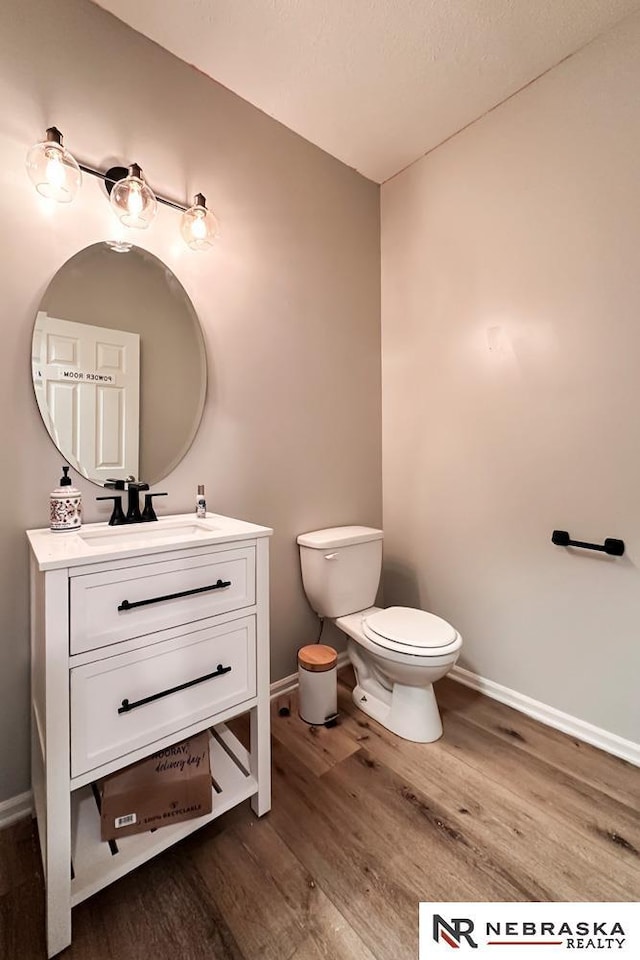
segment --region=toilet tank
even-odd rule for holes
[[[319,617],[335,618],[366,609],[374,604],[381,574],[383,530],[360,526],[344,526],[315,531],[300,535],[297,539],[300,551],[303,585],[310,604]]]

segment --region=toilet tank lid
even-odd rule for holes
[[[381,540],[383,536],[383,530],[362,526],[341,526],[309,532],[298,536],[297,541],[298,545],[321,550],[345,546],[377,540]]]

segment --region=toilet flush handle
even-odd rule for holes
[[[324,559],[327,560],[334,560],[338,559],[339,555],[338,553],[330,553],[332,554],[325,555]]]

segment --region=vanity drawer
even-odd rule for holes
[[[71,751],[71,775],[75,777],[195,723],[256,696],[256,639],[255,616],[249,616],[216,625],[201,626],[184,635],[152,644],[128,653],[106,658],[70,670]]]
[[[73,577],[70,582],[70,651],[72,655],[251,605],[255,604],[255,547],[222,551],[117,569]]]

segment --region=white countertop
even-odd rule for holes
[[[105,522],[84,525],[77,531],[52,532],[49,528],[26,531],[40,571],[79,566],[103,561],[150,555],[177,550],[269,536],[273,533],[272,529],[233,518],[207,513],[205,518],[199,519],[193,514],[167,516],[151,522],[110,526]]]

